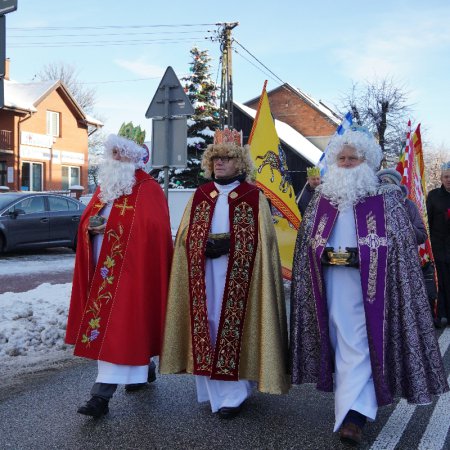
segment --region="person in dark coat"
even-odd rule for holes
[[[303,216],[305,212],[308,205],[312,198],[316,188],[321,183],[320,170],[318,167],[308,167],[307,170],[307,182],[302,190],[298,196],[296,200],[301,214]]]
[[[418,208],[414,202],[407,197],[408,193],[407,187],[401,184],[402,176],[396,169],[384,169],[377,172],[377,175],[382,183],[387,183],[394,184],[400,187],[402,191],[404,204],[414,230],[415,237],[418,245],[424,244],[428,237],[427,231],[424,223],[422,219]]]
[[[427,209],[430,233],[430,238],[438,276],[438,299],[437,318],[439,322],[438,326],[444,326],[449,323],[450,317],[450,161],[442,165],[441,170],[441,187],[430,191],[427,198]]]
[[[396,169],[384,169],[377,173],[381,183],[385,183],[394,184],[400,187],[402,191],[405,207],[414,230],[417,244],[420,245],[426,242],[428,236],[426,228],[421,216],[418,208],[414,202],[407,197],[408,193],[407,187],[401,184],[402,176]],[[425,285],[431,310],[432,311],[434,323],[437,328],[440,328],[442,322],[436,316],[437,290],[435,275],[435,267],[433,262],[431,260],[422,265],[422,272],[424,277]]]

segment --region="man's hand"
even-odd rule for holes
[[[88,226],[87,230],[88,228],[89,233],[93,235],[104,234],[106,226],[106,223],[102,224],[102,225],[95,227]]]

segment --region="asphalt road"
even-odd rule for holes
[[[35,288],[43,283],[57,284],[72,283],[73,271],[72,267],[66,270],[52,271],[46,270],[46,263],[61,260],[61,265],[67,264],[67,259],[75,259],[75,254],[71,249],[63,248],[53,248],[43,250],[8,253],[0,255],[0,261],[2,265],[0,268],[0,294],[7,292],[24,292]],[[8,263],[24,267],[24,273],[18,273],[8,274],[7,270],[2,271],[2,267],[6,267]],[[40,263],[43,271],[27,272],[26,265],[31,262]]]
[[[280,396],[265,395],[257,393],[248,400],[240,416],[230,421],[223,421],[210,412],[209,405],[196,403],[194,379],[188,375],[158,376],[157,380],[142,391],[128,394],[121,386],[110,403],[110,414],[100,419],[87,418],[76,413],[76,409],[89,398],[89,390],[96,374],[96,362],[73,362],[64,368],[28,375],[10,393],[6,388],[0,394],[0,448],[5,449],[153,449],[335,449],[346,448],[331,431],[333,426],[333,400],[331,395],[319,393],[311,386],[295,387],[288,395]],[[417,408],[413,413],[395,446],[372,446],[398,405],[380,408],[377,422],[367,425],[362,449],[376,448],[381,449],[394,448],[408,450],[420,448],[420,441],[426,430],[436,404]],[[426,448],[450,448],[448,437],[443,446]]]
[[[79,415],[75,410],[89,398],[89,391],[96,375],[96,363],[75,358],[70,358],[45,369],[16,376],[10,380],[1,380],[0,387],[0,449],[154,449],[346,449],[332,432],[334,417],[333,395],[318,392],[310,385],[292,388],[288,395],[276,396],[255,393],[247,402],[240,416],[230,421],[224,421],[211,413],[208,404],[197,404],[194,379],[188,375],[158,376],[157,380],[141,392],[128,393],[120,386],[110,404],[110,414],[98,420]],[[450,449],[450,394],[446,394],[431,405],[417,407],[401,402],[379,409],[377,421],[367,425],[361,449],[431,450]],[[448,377],[450,373],[450,327],[438,333]]]

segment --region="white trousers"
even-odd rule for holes
[[[114,364],[109,362],[98,360],[98,375],[96,381],[97,383],[120,384],[134,384],[147,382],[148,372],[148,365],[140,366],[122,365]]]
[[[211,411],[214,413],[223,407],[236,407],[243,403],[252,393],[252,383],[246,380],[232,381],[212,380],[205,376],[196,376],[197,399],[199,403],[209,401],[211,406]]]
[[[329,326],[331,343],[335,353],[335,424],[334,431],[338,430],[350,408],[359,412],[371,420],[375,419],[377,411],[377,404],[372,376],[362,292],[359,270],[355,268],[341,267],[326,267],[324,271],[329,315]]]

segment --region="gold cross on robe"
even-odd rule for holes
[[[120,214],[121,216],[125,215],[126,210],[135,208],[131,205],[128,205],[127,203],[128,199],[126,198],[125,198],[123,203],[122,204],[118,204],[114,205],[116,207],[120,209],[121,209]]]

